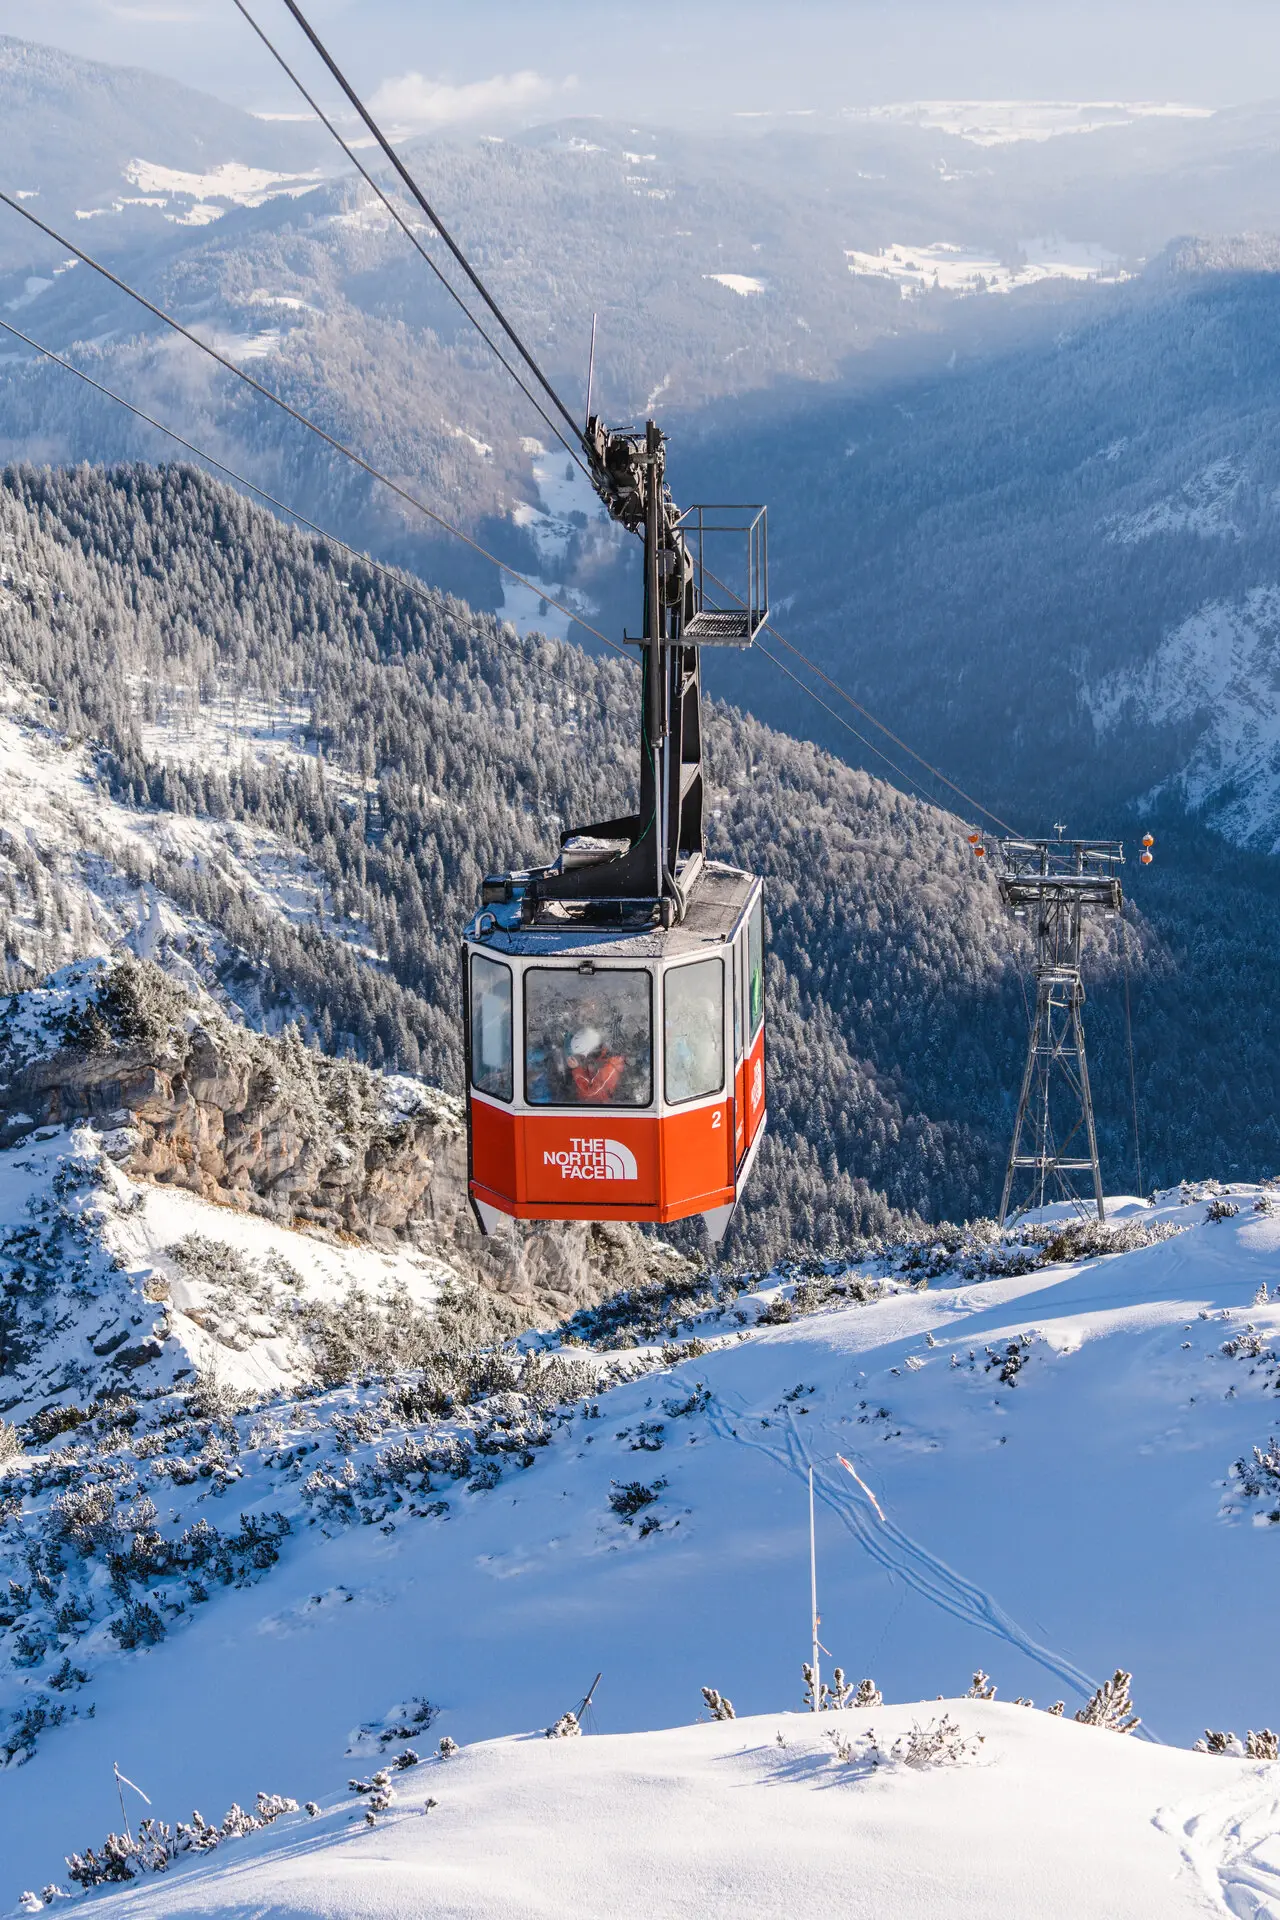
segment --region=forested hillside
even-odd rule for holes
[[[457,601],[340,558],[190,469],[56,472],[10,468],[0,493],[0,639],[6,676],[47,696],[46,726],[95,745],[99,779],[124,808],[268,830],[321,877],[314,913],[285,915],[245,884],[224,852],[158,851],[146,864],[131,843],[51,857],[51,870],[11,837],[6,848],[10,983],[19,984],[70,952],[55,891],[85,858],[113,861],[218,934],[204,965],[256,1020],[295,1014],[322,1044],[457,1086],[456,942],[485,870],[545,855],[561,825],[612,813],[630,794],[634,772],[634,669],[555,642],[525,639]],[[760,1255],[880,1228],[895,1208],[937,1218],[992,1210],[1025,1031],[1017,932],[1003,921],[990,877],[972,861],[960,823],[831,757],[728,709],[716,709],[709,726],[716,847],[767,874],[772,938],[772,1129],[738,1247]],[[1170,917],[1167,937],[1130,926],[1147,1178],[1205,1168],[1262,1172],[1280,1163],[1271,1091],[1280,1062],[1263,967],[1278,915],[1245,898],[1230,941]],[[1088,1016],[1108,1180],[1133,1184],[1117,933],[1095,954]],[[259,752],[249,715],[288,714],[285,745]]]

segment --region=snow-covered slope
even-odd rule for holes
[[[316,1376],[303,1328],[319,1314],[341,1319],[360,1300],[428,1312],[458,1275],[444,1260],[407,1242],[364,1246],[330,1233],[303,1233],[173,1187],[133,1180],[113,1162],[121,1136],[82,1126],[70,1132],[50,1127],[0,1156],[0,1231],[7,1349],[0,1357],[0,1405],[9,1421],[24,1420],[48,1405],[88,1405],[125,1389],[150,1393],[201,1373],[255,1397],[296,1391]]]
[[[43,698],[12,679],[0,687],[0,876],[6,895],[5,930],[11,977],[123,948],[160,962],[180,980],[216,985],[241,959],[217,933],[166,894],[161,875],[174,863],[193,867],[233,888],[251,911],[337,939],[363,962],[376,962],[367,928],[337,912],[322,875],[279,837],[260,827],[120,804],[107,794],[90,747],[67,741],[52,724]],[[216,767],[308,758],[299,738],[308,717],[231,699],[184,713],[177,702],[162,706],[144,732],[148,750],[165,763]],[[262,1025],[278,1028],[294,1009],[252,1006]],[[12,581],[0,568],[0,587]]]
[[[1136,712],[1148,725],[1176,727],[1187,744],[1181,769],[1156,790],[1152,803],[1166,788],[1209,817],[1218,830],[1234,840],[1275,854],[1280,846],[1280,587],[1256,586],[1235,600],[1208,602],[1167,634],[1149,661],[1107,677],[1087,698],[1099,735],[1115,737]],[[1230,520],[1216,518],[1218,502],[1203,507],[1204,525],[1195,525],[1196,532],[1232,534]],[[1137,518],[1123,537],[1136,540],[1161,524],[1156,508]]]
[[[1280,1215],[1268,1190],[1238,1188],[1116,1203],[1125,1252],[1099,1259],[1080,1234],[1000,1246],[983,1234],[693,1297],[688,1284],[578,1316],[568,1348],[494,1357],[487,1379],[458,1395],[437,1372],[221,1416],[162,1398],[113,1430],[110,1409],[74,1453],[9,1464],[7,1543],[43,1647],[5,1683],[11,1708],[63,1707],[66,1724],[34,1730],[27,1762],[0,1775],[8,1896],[57,1879],[63,1857],[120,1824],[110,1765],[115,1759],[168,1821],[267,1791],[314,1799],[326,1811],[316,1828],[287,1822],[204,1865],[178,1863],[161,1886],[118,1896],[158,1912],[473,1913],[568,1911],[593,1858],[626,1893],[582,1892],[585,1912],[779,1912],[776,1875],[814,1875],[813,1912],[919,1913],[929,1896],[946,1913],[1204,1912],[1220,1867],[1275,1830],[1280,1782],[1248,1762],[1164,1754],[1041,1713],[1063,1699],[1067,1718],[1122,1664],[1150,1739],[1187,1746],[1206,1729],[1259,1730],[1280,1718],[1270,1659],[1280,1469],[1271,1443],[1280,1354]],[[961,1707],[963,1728],[990,1734],[973,1766],[940,1777],[818,1763],[816,1729],[776,1719],[798,1705],[809,1631],[805,1474],[815,1468],[822,1637],[838,1662],[877,1681],[894,1710],[829,1720],[890,1737],[941,1708],[892,1706],[962,1693],[977,1666],[1038,1710]],[[449,1771],[405,1771],[399,1806],[439,1800],[428,1824],[348,1840],[350,1757],[364,1773],[419,1700],[462,1746],[549,1725],[584,1694],[599,1668],[598,1731],[634,1734],[695,1719],[703,1685],[718,1687],[761,1724],[610,1744],[499,1745]],[[68,1490],[108,1476],[106,1543],[66,1517]],[[231,1575],[217,1580],[179,1543],[200,1519],[215,1524]],[[1277,1862],[1263,1853],[1247,1869],[1258,1898],[1235,1913],[1275,1913]],[[133,1504],[150,1490],[160,1537],[129,1558]],[[159,1629],[128,1650],[117,1628],[146,1607]],[[667,1822],[673,1837],[662,1867],[634,1868],[637,1833],[657,1856]],[[224,1462],[204,1478],[180,1470],[198,1445]],[[246,1514],[272,1535],[258,1565]],[[68,1658],[85,1679],[57,1685],[54,1667]]]
[[[882,1748],[947,1715],[979,1749],[972,1762],[932,1767],[841,1761],[821,1719],[794,1713],[592,1740],[512,1739],[483,1744],[396,1774],[397,1799],[369,1832],[359,1795],[337,1794],[313,1819],[303,1812],[142,1889],[109,1898],[109,1910],[133,1916],[349,1916],[355,1920],[442,1916],[463,1920],[575,1914],[597,1920],[774,1920],[786,1913],[838,1920],[1012,1920],[1172,1920],[1228,1912],[1257,1919],[1280,1911],[1280,1855],[1274,1835],[1280,1814],[1280,1770],[1148,1747],[1011,1706],[965,1700],[838,1715],[840,1738],[855,1742],[871,1728]]]

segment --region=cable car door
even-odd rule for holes
[[[744,1059],[746,955],[745,946],[746,934],[745,925],[734,939],[732,950],[733,1030],[733,1096],[734,1162],[735,1173],[741,1165],[747,1150],[747,1118],[748,1106]]]
[[[763,1122],[765,1111],[765,1042],[764,921],[762,893],[757,893],[739,938],[743,951],[743,976],[742,1015],[743,1019],[742,1108],[747,1150],[751,1148]]]

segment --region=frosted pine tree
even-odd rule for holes
[[[568,1711],[561,1716],[554,1725],[545,1730],[547,1738],[581,1737],[582,1729],[575,1713]]]
[[[1117,1669],[1111,1680],[1100,1686],[1087,1704],[1075,1714],[1075,1720],[1083,1724],[1097,1726],[1114,1732],[1126,1734],[1133,1732],[1141,1723],[1133,1708],[1130,1691],[1132,1677],[1130,1673]]]
[[[704,1686],[701,1690],[703,1699],[714,1721],[728,1721],[736,1717],[732,1702],[720,1694],[716,1689]]]

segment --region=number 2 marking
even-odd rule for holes
[[[713,1111],[713,1118],[712,1122],[713,1130],[717,1130],[721,1128],[722,1122],[722,1110],[718,1109]]]

